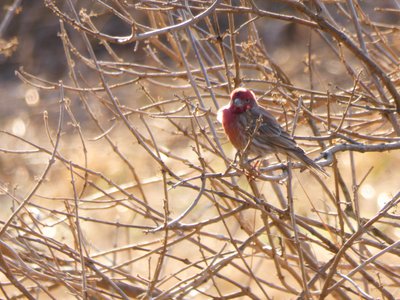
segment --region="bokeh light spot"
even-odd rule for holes
[[[391,199],[390,195],[385,192],[383,192],[378,195],[377,202],[379,209],[382,209]]]
[[[40,101],[39,94],[38,90],[35,88],[29,88],[25,93],[25,100],[28,106],[34,106],[38,105],[39,101]]]
[[[371,199],[375,197],[376,193],[376,192],[373,186],[369,184],[363,184],[360,189],[360,192],[362,196],[366,199]]]
[[[18,136],[24,136],[26,132],[26,125],[24,121],[20,118],[15,118],[12,124],[12,133]]]

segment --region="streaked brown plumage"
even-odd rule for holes
[[[245,88],[237,88],[231,94],[231,98],[229,104],[221,108],[218,112],[217,118],[222,124],[226,134],[233,145],[237,149],[243,154],[251,154],[258,157],[262,157],[270,153],[281,153],[289,156],[302,162],[309,168],[327,174],[323,168],[316,163],[305,154],[304,150],[299,147],[294,140],[280,125],[272,114],[259,105],[256,100],[255,95],[252,91]]]

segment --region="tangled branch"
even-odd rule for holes
[[[46,60],[65,64],[58,77],[34,69],[35,64],[23,64],[16,74],[27,91],[26,108],[3,107],[9,114],[1,129],[0,162],[4,171],[0,183],[4,212],[0,219],[0,265],[2,298],[25,298],[30,299],[67,297],[106,299],[270,299],[284,297],[303,299],[399,298],[398,202],[399,192],[397,167],[400,145],[399,109],[399,21],[391,15],[399,12],[393,1],[384,0],[372,8],[362,1],[278,1],[274,3],[252,0],[230,1],[68,1],[45,0],[40,23],[57,20],[54,36],[60,36],[55,44],[40,44],[42,54],[31,58],[42,67]],[[238,86],[250,87],[257,96],[259,104],[267,108],[294,137],[302,148],[329,172],[330,178],[322,178],[305,170],[302,164],[279,155],[271,155],[257,162],[244,163],[235,159],[236,151],[229,143],[216,119],[217,109],[229,101],[229,93]],[[10,9],[0,16],[0,36],[11,31],[13,20],[27,27],[19,13],[34,8],[17,0],[10,2]],[[17,52],[29,49],[28,37],[17,36]],[[64,56],[47,57],[46,47],[59,47]]]

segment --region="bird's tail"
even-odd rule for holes
[[[329,175],[323,167],[322,167],[313,160],[306,155],[302,149],[299,149],[302,151],[298,151],[292,152],[294,154],[294,158],[296,158],[298,159],[305,164],[305,166],[313,172],[317,174],[319,173],[324,175],[327,177],[329,177]]]

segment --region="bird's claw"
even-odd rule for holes
[[[249,163],[245,163],[247,164],[242,165],[244,173],[245,173],[246,177],[250,179],[250,180],[254,180],[261,175],[261,173],[258,169],[258,165],[254,166],[253,166]]]

